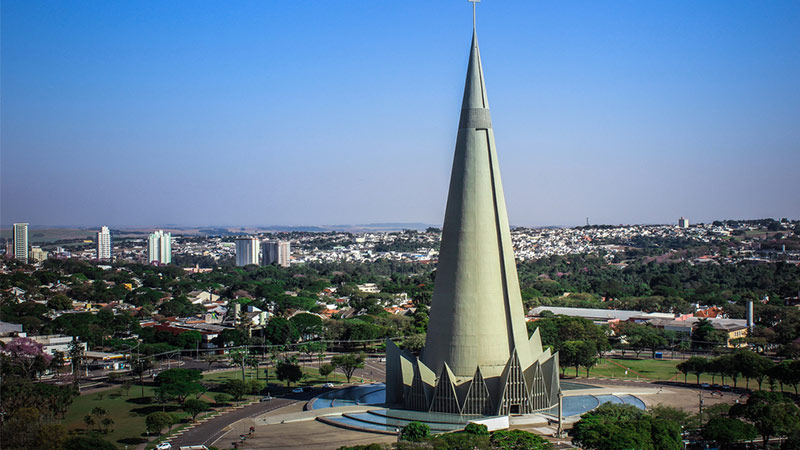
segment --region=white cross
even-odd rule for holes
[[[467,0],[472,3],[473,7],[473,27],[475,30],[476,26],[476,3],[480,2],[482,0]]]

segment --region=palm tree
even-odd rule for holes
[[[92,426],[95,422],[92,416],[93,415],[88,414],[84,416],[83,420],[87,427],[87,432],[89,431],[91,424]]]

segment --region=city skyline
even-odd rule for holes
[[[189,3],[51,5],[11,1],[2,9],[2,146],[0,220],[5,228],[15,222],[59,226],[265,225],[307,225],[417,222],[441,225],[460,93],[449,81],[464,76],[459,29],[472,18],[462,2],[382,4],[369,3],[300,5],[239,3],[191,8]],[[532,226],[596,224],[673,223],[682,215],[694,223],[723,219],[800,217],[800,204],[793,195],[800,158],[800,131],[793,125],[800,116],[800,36],[800,5],[793,3],[623,4],[498,2],[480,4],[478,28],[488,31],[482,44],[496,128],[502,130],[500,161],[512,225]],[[48,182],[31,183],[31,173]]]

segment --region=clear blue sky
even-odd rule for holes
[[[471,32],[471,8],[465,0],[408,1],[59,1],[3,0],[2,11],[0,222],[30,221],[33,225],[297,225],[390,222],[442,223]],[[589,215],[591,223],[668,223],[683,215],[695,222],[721,218],[800,217],[800,1],[575,1],[485,0],[478,7],[478,26],[485,74],[511,224],[520,225],[578,225]]]

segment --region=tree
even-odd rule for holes
[[[547,450],[554,449],[553,445],[543,438],[533,433],[522,430],[498,430],[491,434],[490,442],[493,449],[524,450]]]
[[[323,320],[317,315],[306,313],[301,313],[294,316],[289,320],[297,331],[302,339],[307,340],[312,339],[324,332]]]
[[[131,373],[132,374],[139,377],[139,383],[141,387],[141,397],[144,397],[144,385],[143,378],[146,371],[152,369],[153,365],[151,360],[144,358],[136,358],[131,360],[130,359]]]
[[[710,419],[703,427],[701,434],[704,439],[710,440],[719,443],[722,449],[728,448],[732,444],[739,441],[746,440],[755,439],[758,435],[756,428],[752,425],[735,418],[721,416],[717,416]]]
[[[425,343],[426,337],[426,333],[419,333],[405,336],[401,342],[400,346],[404,349],[416,354],[423,348]]]
[[[328,375],[329,376],[334,370],[334,366],[328,363],[320,365],[319,369],[319,374],[324,377],[327,382]]]
[[[734,405],[730,411],[731,416],[744,418],[753,424],[762,437],[765,449],[770,437],[785,435],[796,429],[800,426],[800,411],[792,400],[779,393],[758,391],[751,394],[746,403]]]
[[[677,450],[681,448],[680,426],[672,421],[652,416],[641,410],[631,405],[605,403],[594,410],[583,415],[573,428],[573,443],[585,449],[618,449],[637,448]]]
[[[586,377],[589,377],[590,370],[597,362],[597,357],[598,351],[595,343],[591,341],[583,341],[579,348],[578,358],[580,365],[584,367],[586,371]]]
[[[276,369],[276,377],[280,380],[286,382],[288,388],[290,384],[299,381],[304,376],[301,367],[293,360],[287,359],[278,363]]]
[[[7,357],[7,361],[13,366],[18,367],[27,378],[32,378],[45,369],[46,366],[53,357],[43,351],[43,345],[27,337],[16,337],[5,345],[0,352],[2,355]]]
[[[430,436],[430,428],[426,423],[416,422],[411,422],[402,429],[401,435],[401,439],[406,441],[417,442],[422,441],[426,439]]]
[[[242,399],[249,391],[249,386],[245,381],[236,379],[226,380],[222,387],[222,390],[233,398],[234,401],[238,401]]]
[[[115,422],[113,419],[106,417],[101,422],[101,424],[103,428],[103,432],[107,434],[109,431],[111,427]]]
[[[193,330],[182,333],[177,337],[177,341],[178,345],[186,349],[197,349],[198,345],[202,340],[202,333]]]
[[[263,331],[268,341],[275,345],[284,345],[298,342],[300,335],[293,323],[286,319],[281,317],[272,317]]]
[[[159,388],[158,392],[162,395],[164,399],[175,399],[182,405],[189,395],[202,393],[206,390],[204,386],[198,382],[202,377],[202,371],[195,369],[190,369],[177,368],[173,369],[169,369],[160,373],[156,376],[155,381]]]
[[[28,407],[24,407],[15,411],[5,422],[0,434],[2,438],[2,444],[4,448],[14,448],[23,449],[34,448],[37,444],[36,439],[41,429],[41,416],[40,411],[36,408]]]
[[[769,359],[749,350],[737,350],[733,355],[735,363],[742,375],[746,381],[746,388],[749,389],[749,383],[751,379],[758,379],[760,376],[763,381],[763,376],[772,364],[772,363]]]
[[[192,421],[193,423],[195,420],[197,415],[207,410],[209,406],[207,402],[197,399],[189,399],[184,402],[182,408],[186,412],[191,415]]]
[[[39,449],[44,450],[59,450],[64,448],[65,441],[68,435],[67,431],[63,425],[54,423],[43,424],[40,429],[38,435]]]
[[[488,427],[486,425],[482,424],[473,423],[469,423],[464,429],[465,433],[476,435],[489,435]]]
[[[559,349],[559,359],[562,366],[562,372],[567,368],[565,367],[573,366],[575,369],[575,377],[578,377],[578,373],[580,365],[580,348],[583,341],[567,341],[562,344]]]
[[[331,361],[331,364],[342,371],[346,378],[348,383],[349,383],[354,372],[358,368],[363,368],[365,358],[363,354],[355,354],[349,353],[347,354],[334,356]]]
[[[108,412],[103,408],[98,406],[99,407],[95,407],[91,410],[91,414],[94,418],[94,423],[95,421],[98,425],[98,432],[100,429],[101,424],[102,426],[102,420]]]
[[[154,412],[147,415],[145,419],[145,423],[146,427],[148,433],[156,433],[160,435],[163,429],[169,427],[173,424],[173,418],[168,414],[164,412]]]
[[[72,309],[73,304],[72,300],[65,295],[61,294],[57,294],[49,299],[47,302],[47,307],[54,310],[59,311],[68,310]]]
[[[249,356],[246,348],[237,348],[229,352],[231,358],[234,363],[240,366],[241,370],[242,377],[242,381],[246,380],[245,379],[245,369]]]
[[[83,421],[86,425],[87,429],[87,433],[89,431],[91,426],[96,422],[91,414],[86,414],[83,419]]]
[[[227,328],[222,331],[217,337],[212,340],[214,344],[220,347],[234,346],[238,346],[243,345],[247,343],[247,335],[240,330],[231,328]]]
[[[100,438],[89,436],[78,436],[65,439],[63,450],[115,450],[118,448],[113,444]]]
[[[216,405],[223,405],[227,403],[229,401],[231,397],[229,394],[223,393],[216,393],[218,394],[214,394],[213,398]]]

